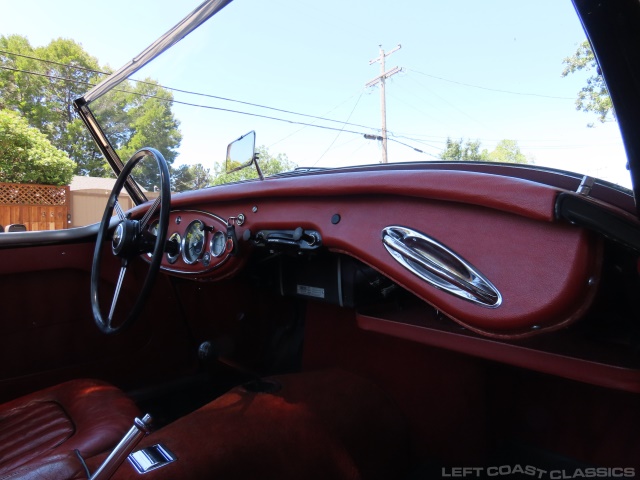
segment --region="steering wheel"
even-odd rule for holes
[[[134,153],[126,164],[118,177],[108,200],[98,231],[91,272],[91,303],[94,320],[99,329],[106,334],[116,334],[131,324],[140,313],[149,294],[160,266],[164,250],[169,218],[170,204],[170,178],[166,161],[160,152],[151,148],[143,148]],[[126,215],[118,202],[118,197],[125,183],[129,179],[131,172],[138,162],[148,156],[155,158],[158,167],[161,186],[160,194],[140,220],[132,220]],[[150,265],[134,305],[127,314],[125,319],[117,325],[112,324],[123,283],[130,261],[144,253],[151,253]],[[121,265],[108,315],[104,316],[100,307],[99,296],[100,270],[103,242],[107,237],[111,224],[118,220],[111,240],[111,251],[113,255],[120,258]],[[157,234],[154,239],[146,227],[159,206],[159,221]],[[112,218],[115,209],[117,219]]]

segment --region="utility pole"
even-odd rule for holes
[[[379,76],[368,82],[365,86],[370,87],[380,83],[381,101],[381,115],[382,125],[381,129],[382,145],[382,159],[381,163],[387,163],[387,140],[386,117],[386,106],[385,83],[386,79],[397,73],[401,72],[403,69],[396,66],[388,71],[385,71],[385,57],[390,55],[400,49],[402,45],[398,44],[397,47],[386,53],[385,53],[380,44],[380,57],[370,60],[369,64],[372,65],[373,63],[380,62],[381,72]]]

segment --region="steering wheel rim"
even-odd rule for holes
[[[168,227],[170,207],[170,178],[167,164],[163,156],[158,150],[146,147],[135,152],[126,164],[118,177],[109,197],[98,231],[91,270],[91,303],[94,320],[100,331],[106,334],[115,334],[130,326],[143,308],[154,282],[162,260]],[[127,218],[118,202],[118,197],[133,169],[139,161],[148,156],[155,158],[160,175],[160,194],[140,221]],[[145,233],[148,221],[159,207],[159,218],[158,231],[151,253],[150,265],[136,301],[123,322],[116,326],[112,324],[120,292],[129,262],[147,251],[145,240],[149,238]],[[99,296],[100,271],[103,243],[111,227],[114,208],[117,214],[117,220],[112,241],[111,253],[121,259],[120,271],[108,316],[105,318],[100,307]]]

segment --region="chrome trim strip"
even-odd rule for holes
[[[224,226],[226,227],[227,223],[225,219],[216,214],[208,212],[202,210],[190,209],[175,209],[177,210],[172,210],[171,214],[190,213],[194,213],[210,217],[220,222]]]
[[[502,302],[502,296],[495,286],[469,263],[451,250],[434,239],[420,232],[401,226],[388,226],[382,230],[382,241],[384,246],[393,258],[410,271],[427,282],[434,287],[458,297],[484,307],[493,308],[499,307]]]
[[[89,103],[95,100],[123,81],[128,77],[139,70],[152,60],[185,37],[190,33],[201,25],[227,5],[232,0],[206,0],[201,4],[176,25],[121,68],[106,78],[84,95],[85,102]]]

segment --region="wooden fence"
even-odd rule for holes
[[[48,230],[68,228],[68,224],[70,212],[70,191],[69,186],[60,186],[4,183],[0,183],[0,225],[19,224],[24,224],[29,231],[38,230]]]
[[[101,221],[106,206],[110,191],[102,189],[85,189],[71,191],[70,216],[70,222],[69,227],[77,227],[87,225]],[[122,190],[118,198],[118,202],[124,211],[128,210],[134,206],[132,199]]]
[[[43,185],[0,183],[0,225],[6,226],[10,224],[24,224],[28,231],[62,229],[87,225],[101,221],[110,191],[105,189],[83,189],[70,191],[69,185],[60,187]],[[126,192],[122,190],[118,200],[122,208],[126,211],[135,205]],[[158,192],[144,192],[148,199],[153,199],[158,196]]]

